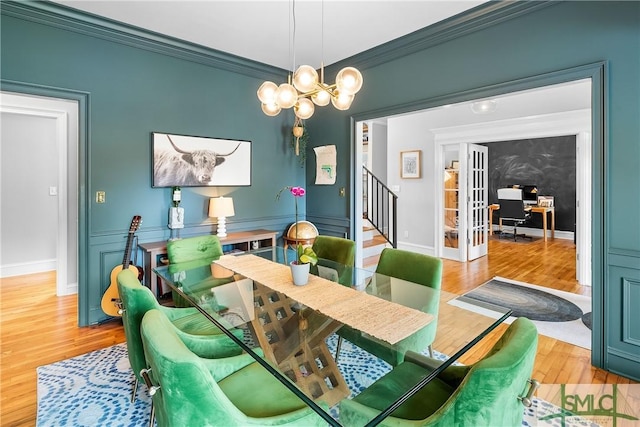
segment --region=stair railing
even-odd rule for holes
[[[397,195],[390,190],[386,185],[367,168],[363,165],[363,218],[369,221],[373,226],[389,243],[393,248],[397,248]]]

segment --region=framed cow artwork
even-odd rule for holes
[[[152,132],[152,187],[161,187],[251,186],[251,141],[223,139]]]

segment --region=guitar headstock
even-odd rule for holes
[[[129,229],[129,233],[132,234],[136,232],[140,226],[142,219],[140,215],[135,215],[132,219],[131,224]]]

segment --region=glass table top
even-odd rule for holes
[[[313,274],[308,285],[296,286],[291,283],[286,264],[295,258],[295,251],[276,246],[224,256],[214,263],[190,262],[170,265],[153,269],[158,276],[194,306],[331,425],[340,425],[336,409],[342,399],[353,397],[391,369],[390,363],[401,363],[403,353],[417,344],[423,354],[428,355],[427,345],[419,345],[421,337],[429,336],[428,329],[435,329],[435,339],[432,346],[436,353],[434,362],[435,370],[427,378],[417,379],[411,394],[420,389],[446,367],[461,360],[474,345],[506,319],[510,313],[505,307],[486,306],[492,313],[491,318],[450,304],[458,295],[383,275],[368,270],[345,266],[326,259],[320,259],[317,266],[310,267]],[[377,367],[368,371],[365,379],[353,380],[352,371],[364,361],[365,365]],[[371,425],[377,424],[395,409],[393,404],[371,421]],[[403,319],[414,314],[421,323],[409,326]],[[242,330],[242,339],[236,338],[237,328]],[[228,265],[238,266],[235,272]],[[246,265],[256,268],[247,270]]]

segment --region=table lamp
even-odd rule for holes
[[[221,239],[227,237],[226,228],[226,217],[233,216],[235,215],[233,202],[232,198],[224,197],[219,197],[215,198],[211,198],[209,205],[209,217],[218,217],[217,226],[217,236]]]

